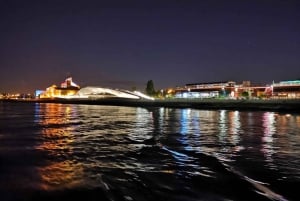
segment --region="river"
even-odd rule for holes
[[[215,110],[182,109],[159,107],[150,108],[48,103],[18,103],[0,102],[0,192],[2,201],[28,200],[69,200],[73,199],[129,201],[136,200],[182,200],[186,201],[203,200],[299,200],[300,168],[300,114],[263,111]]]

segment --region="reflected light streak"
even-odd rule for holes
[[[226,138],[228,130],[228,127],[227,120],[228,122],[227,113],[225,110],[221,110],[219,113],[219,123],[218,121],[219,128],[219,132],[218,139],[220,143],[221,141],[221,144],[226,144]],[[228,151],[225,146],[224,148],[223,146],[222,151],[228,152]]]
[[[39,167],[39,173],[41,180],[41,188],[46,190],[50,190],[63,187],[68,187],[80,184],[83,172],[83,168],[81,164],[69,161],[64,161],[64,156],[73,154],[72,144],[74,140],[73,134],[74,126],[70,126],[69,123],[75,114],[76,110],[68,105],[52,104],[42,104],[36,107],[36,121],[42,126],[41,135],[41,144],[36,147],[36,149],[47,153],[50,157],[54,157],[58,162],[53,162],[43,167]]]
[[[224,137],[225,136],[226,136],[228,128],[226,123],[227,121],[226,111],[225,110],[221,110],[219,114],[220,115],[219,118],[219,124],[220,134],[219,136],[221,140],[221,142]]]
[[[239,111],[233,111],[235,112],[230,112],[229,115],[230,127],[229,132],[231,135],[231,143],[235,145],[238,144],[240,140],[239,133],[241,131],[241,127]]]
[[[161,133],[163,129],[164,125],[165,115],[165,110],[167,110],[163,107],[162,106],[159,110],[159,120],[158,125],[159,123],[158,128],[159,126],[159,132]]]
[[[152,129],[152,126],[148,126],[151,125],[151,121],[153,121],[153,113],[152,113],[147,110],[143,108],[137,108],[136,113],[136,118],[135,118],[131,121],[135,121],[135,125],[130,132],[131,133],[130,136],[131,136],[133,140],[141,140],[141,141],[145,140],[145,136],[141,136],[140,134],[143,133],[150,133]],[[148,117],[151,116],[151,118]]]
[[[217,154],[219,159],[225,161],[230,161],[230,158],[227,156],[231,156],[236,153],[243,149],[243,147],[238,145],[240,144],[241,138],[240,134],[242,133],[240,112],[238,111],[231,111],[221,110],[219,113],[219,122],[218,120],[219,132],[218,139],[221,146],[219,151]]]
[[[184,149],[187,150],[199,150],[199,149],[201,145],[199,144],[200,140],[199,141],[200,133],[200,115],[198,110],[184,109],[183,109],[181,113],[180,122],[180,132],[183,136],[180,139],[181,143],[185,145]]]
[[[191,110],[189,109],[182,109],[180,122],[181,124],[181,128],[180,133],[183,134],[187,134],[189,129],[189,124],[190,114]]]
[[[181,115],[180,118],[180,133],[183,134],[190,134],[199,136],[200,132],[200,116],[199,111],[195,110],[187,109],[182,109]]]
[[[84,170],[81,164],[76,164],[71,161],[65,161],[61,162],[53,163],[44,167],[39,168],[39,172],[41,179],[43,182],[41,186],[42,189],[47,190],[54,190],[58,189],[71,188],[77,186],[82,185],[84,178],[83,173],[84,175]]]
[[[263,122],[264,134],[262,138],[262,143],[263,141],[262,147],[262,151],[265,156],[267,161],[270,162],[274,161],[273,160],[273,157],[272,157],[275,152],[273,146],[273,140],[274,142],[273,136],[276,131],[275,124],[275,114],[272,112],[265,112],[263,115]]]

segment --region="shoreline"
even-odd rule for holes
[[[227,110],[252,110],[279,111],[296,112],[296,113],[300,112],[300,99],[278,99],[256,100],[252,99],[246,100],[224,99],[158,99],[154,100],[136,99],[109,98],[93,99],[61,99],[57,98],[55,99],[4,99],[0,100],[2,102],[11,102],[34,103],[47,103],[70,104],[100,105],[122,106],[141,107],[155,107],[178,108],[186,108],[203,109],[218,110],[222,109]]]

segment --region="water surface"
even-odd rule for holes
[[[149,108],[84,105],[35,103],[0,103],[0,186],[1,200],[62,200],[76,198],[90,200],[279,200],[299,200],[300,166],[300,115],[261,111],[243,111]]]

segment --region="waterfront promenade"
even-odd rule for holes
[[[239,110],[260,110],[277,111],[300,112],[300,99],[245,99],[241,100],[229,99],[157,99],[153,100],[137,99],[110,98],[90,99],[62,99],[58,98],[56,99],[2,99],[2,101],[9,102],[25,102],[48,103],[73,104],[105,105],[123,106],[144,107],[158,107],[181,108],[211,109]]]

